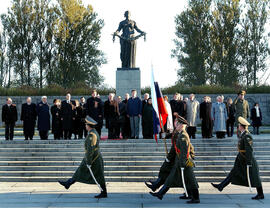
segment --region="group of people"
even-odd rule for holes
[[[83,96],[78,100],[71,100],[71,95],[69,92],[64,100],[55,99],[51,108],[47,102],[47,97],[43,96],[38,104],[32,103],[31,97],[27,98],[26,103],[22,104],[21,117],[25,140],[32,140],[34,133],[37,119],[39,134],[41,139],[47,139],[50,128],[51,129],[55,139],[70,139],[74,133],[74,139],[86,137],[87,132],[84,125],[84,120],[87,115],[96,120],[97,124],[96,129],[100,136],[103,125],[103,120],[105,120],[105,126],[108,130],[108,139],[129,139],[138,139],[141,125],[143,139],[153,139],[153,113],[152,100],[148,93],[145,93],[142,101],[138,96],[136,90],[131,90],[131,97],[127,92],[123,101],[121,96],[117,96],[113,93],[109,93],[108,98],[104,103],[99,97],[96,90],[93,90],[90,98],[86,100]],[[184,98],[178,92],[174,95],[173,99],[169,101],[168,97],[164,95],[164,100],[168,115],[167,119],[164,123],[164,130],[171,133],[173,130],[173,123],[178,115],[186,119],[188,123],[187,132],[191,138],[196,139],[197,124],[201,121],[201,132],[203,138],[209,138],[213,137],[213,130],[218,138],[224,138],[227,133],[227,137],[232,137],[234,133],[234,126],[238,124],[237,120],[240,115],[245,119],[249,118],[252,120],[253,134],[259,134],[259,128],[262,124],[262,114],[258,103],[255,103],[250,112],[248,102],[245,98],[245,91],[240,91],[236,99],[228,98],[225,103],[222,95],[216,97],[216,102],[211,102],[210,96],[204,96],[203,102],[199,103],[195,98],[195,94],[190,94],[189,98]],[[5,124],[5,136],[6,140],[13,140],[15,122],[17,121],[17,109],[11,98],[7,98],[6,104],[2,108],[2,120]]]
[[[22,104],[20,119],[23,121],[23,129],[25,140],[32,140],[35,132],[36,120],[37,122],[37,127],[41,139],[44,140],[48,139],[49,130],[51,129],[55,139],[70,139],[74,133],[74,139],[81,139],[87,136],[87,132],[85,126],[85,119],[87,115],[95,118],[98,122],[96,129],[100,135],[103,122],[103,107],[101,99],[97,95],[97,91],[93,89],[92,96],[85,101],[84,97],[80,97],[80,101],[76,100],[71,100],[71,94],[67,92],[66,99],[62,101],[59,99],[54,99],[53,104],[50,108],[46,96],[42,96],[41,100],[38,104],[33,103],[31,97],[26,98],[26,103]],[[15,123],[18,119],[18,115],[16,105],[12,103],[12,99],[7,97],[6,104],[2,108],[2,120],[5,124],[5,136],[6,140],[13,140]]]
[[[246,119],[250,118],[252,120],[253,132],[255,134],[259,134],[259,128],[262,124],[262,117],[261,110],[258,103],[255,103],[253,108],[250,111],[248,102],[245,98],[246,91],[240,91],[238,94],[236,99],[228,98],[226,102],[224,100],[224,96],[221,95],[216,97],[216,102],[211,102],[211,98],[208,96],[204,96],[203,102],[199,103],[195,98],[195,94],[190,94],[189,98],[182,99],[184,98],[178,93],[175,94],[173,100],[170,101],[170,105],[173,118],[173,121],[178,115],[186,119],[189,125],[187,128],[187,131],[190,137],[194,139],[196,138],[196,128],[200,119],[201,123],[201,133],[203,138],[209,138],[213,137],[213,132],[215,132],[217,138],[225,138],[226,133],[228,137],[232,137],[234,133],[234,126],[238,124],[238,119],[240,116]]]
[[[156,181],[145,182],[145,185],[152,190],[151,195],[161,200],[166,193],[171,188],[175,188],[179,187],[184,188],[185,194],[179,198],[182,199],[190,199],[186,202],[193,204],[200,203],[199,188],[194,172],[195,162],[194,164],[195,154],[194,148],[191,143],[190,138],[186,130],[189,125],[187,120],[180,116],[176,116],[174,123],[174,129],[172,133],[166,134],[162,137],[171,138],[172,142],[170,151],[167,155],[165,160],[160,169],[158,177]],[[264,199],[263,189],[259,173],[259,169],[256,160],[253,155],[253,139],[248,130],[249,122],[239,115],[238,122],[238,127],[240,134],[238,134],[239,141],[238,144],[238,154],[235,161],[234,166],[226,178],[221,183],[217,184],[212,183],[212,186],[220,191],[222,191],[225,187],[231,183],[237,185],[246,186],[250,188],[256,187],[257,191],[257,195],[251,198],[254,200],[259,200]],[[104,175],[104,164],[99,145],[100,138],[98,133],[95,129],[98,123],[90,117],[85,118],[85,126],[88,132],[84,147],[85,155],[80,165],[71,178],[66,181],[60,181],[58,182],[68,190],[72,184],[79,182],[89,184],[96,184],[102,192],[94,197],[97,198],[104,198],[108,197]]]

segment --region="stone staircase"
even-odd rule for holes
[[[0,182],[53,182],[71,177],[73,173],[79,165],[84,154],[83,145],[83,140],[53,140],[43,141],[39,140],[27,141],[16,139],[13,141],[0,140]],[[142,182],[157,177],[159,169],[165,157],[163,140],[159,140],[157,145],[154,140],[130,140],[111,140],[101,141],[100,146],[105,164],[105,171],[106,181],[121,182]],[[199,138],[192,141],[196,152],[196,164],[195,173],[199,182],[210,182],[221,181],[232,168],[237,151],[236,145],[237,141],[236,137],[232,138],[219,140],[215,138],[209,139],[203,139]],[[254,136],[254,146],[255,156],[259,165],[262,181],[266,182],[270,182],[270,140],[269,135]],[[168,139],[168,149],[170,146],[170,142]]]

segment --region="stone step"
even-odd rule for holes
[[[20,177],[40,176],[44,177],[49,176],[59,176],[57,177],[63,176],[67,177],[73,175],[74,171],[0,171],[0,177],[10,176],[17,176],[15,177],[22,176]],[[128,176],[147,177],[154,177],[158,175],[158,171],[104,171],[105,176]],[[194,170],[196,176],[202,176],[209,177],[207,176],[225,177],[230,172],[226,172],[222,170],[213,172],[214,171],[200,171]],[[265,171],[261,170],[260,172],[260,176],[264,176],[270,178],[269,171]]]
[[[0,153],[11,153],[15,154],[16,153],[26,153],[30,152],[33,153],[37,152],[44,153],[44,152],[53,153],[51,152],[58,153],[64,152],[71,153],[79,153],[84,152],[82,148],[0,148]],[[117,148],[100,148],[101,152],[109,152],[113,153],[120,152],[125,152],[152,153],[157,152],[161,153],[165,153],[165,148],[163,147],[149,148],[151,147],[143,148],[137,148],[139,147],[133,148],[124,148],[121,147]],[[230,152],[233,151],[237,151],[237,148],[233,146],[229,147],[195,147],[195,153],[200,152],[207,152],[222,151],[226,151]],[[254,148],[254,152],[261,151],[265,151],[269,152],[270,151],[270,147],[260,146],[255,146]]]
[[[11,166],[9,167],[16,166],[76,166],[80,165],[81,160],[73,161],[61,161],[53,160],[55,161],[50,161],[44,160],[46,161],[1,161],[0,163],[0,167],[3,166]],[[150,160],[132,161],[126,160],[128,161],[105,161],[104,164],[108,166],[148,166],[155,165],[160,167],[162,164],[164,160],[152,161]],[[228,165],[233,166],[234,162],[234,160],[220,160],[212,161],[214,160],[208,161],[196,160],[196,166],[215,165],[223,166]],[[257,160],[258,164],[261,165],[270,166],[270,160]]]
[[[73,171],[77,169],[78,165],[66,166],[21,166],[17,165],[19,166],[0,166],[0,171]],[[107,171],[155,171],[159,171],[160,167],[160,165],[156,165],[156,166],[152,165],[146,166],[111,166],[105,165],[104,169]],[[220,170],[226,171],[230,171],[232,167],[232,165],[226,165],[222,166],[218,165],[200,166],[197,165],[195,169],[197,170],[195,171],[222,171]],[[259,165],[259,170],[269,171],[270,174],[270,165]]]
[[[52,153],[44,152],[9,152],[3,153],[5,152],[0,152],[0,161],[5,159],[6,158],[13,158],[15,159],[19,157],[27,157],[27,155],[30,159],[31,155],[33,158],[39,156],[43,156],[43,158],[52,154],[56,156],[74,156],[81,157],[81,159],[84,155],[84,153],[80,152],[56,152]],[[102,150],[102,156],[105,157],[112,157],[110,156],[117,157],[128,157],[126,156],[134,157],[145,156],[149,157],[153,156],[157,157],[157,156],[165,158],[165,152],[155,152],[157,151],[151,152],[103,152]],[[207,152],[201,151],[196,151],[196,159],[206,156],[214,156],[212,157],[219,156],[236,156],[238,153],[238,151],[213,151]],[[253,154],[257,157],[263,156],[270,155],[270,150],[268,151],[260,151],[258,150]],[[8,157],[4,156],[8,154]]]
[[[165,156],[161,154],[162,155],[125,155],[121,156],[115,155],[107,155],[103,156],[104,161],[116,161],[114,160],[121,161],[139,161],[143,160],[156,161],[163,161],[165,158]],[[201,155],[196,157],[196,161],[199,160],[211,161],[216,160],[235,160],[235,155],[237,154],[219,155],[211,155],[207,154],[205,155]],[[14,154],[14,159],[15,161],[15,157],[26,157],[30,158],[31,156],[36,157],[43,157],[45,158],[50,156],[53,154],[48,153],[16,153],[18,154]],[[55,158],[60,156],[70,158],[70,156],[75,157],[79,157],[83,158],[84,154],[82,153],[72,153],[74,154],[68,153],[54,153]],[[255,155],[257,160],[270,160],[270,155],[260,154],[256,155]],[[12,154],[8,154],[10,155],[6,158],[13,158]],[[4,156],[2,158],[5,160]]]
[[[34,177],[36,176],[28,177],[11,177],[7,176],[5,177],[0,177],[0,182],[55,182],[63,180],[63,181],[69,179],[70,177],[71,176],[65,177],[54,177],[56,176],[48,177],[50,176],[44,177]],[[127,176],[129,177],[105,177],[106,182],[143,182],[156,179],[156,177],[133,177]],[[221,182],[226,177],[211,177],[207,176],[209,177],[196,177],[198,182]],[[263,177],[262,175],[261,180],[264,182],[270,182],[270,178],[268,177]]]

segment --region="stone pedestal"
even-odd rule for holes
[[[131,94],[131,90],[136,88],[138,97],[141,97],[141,78],[140,69],[138,68],[117,68],[116,75],[116,95],[120,95],[122,97],[122,101],[123,100],[126,93],[127,93]]]

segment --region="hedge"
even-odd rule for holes
[[[260,93],[261,94],[266,93],[270,93],[270,86],[266,85],[259,86],[243,87],[239,86],[231,87],[227,87],[214,85],[192,86],[191,87],[178,84],[173,86],[167,87],[161,89],[164,96],[165,95],[173,94],[177,92],[184,94],[188,94],[192,93],[199,94],[234,94],[241,90],[246,90],[247,93],[254,94]],[[65,95],[68,91],[73,95],[90,95],[93,88],[86,86],[81,86],[79,85],[73,88],[67,89],[57,85],[51,85],[41,89],[27,86],[12,88],[0,88],[0,96],[43,96],[41,95],[54,96],[52,95],[58,96]],[[100,87],[102,88],[97,88],[98,93],[101,95],[107,95],[111,92],[115,92],[115,88]],[[150,87],[144,87],[141,92],[142,94],[151,92]]]

